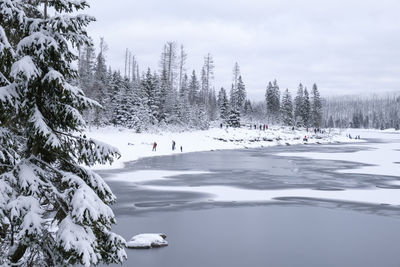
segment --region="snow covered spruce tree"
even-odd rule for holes
[[[72,67],[78,58],[72,49],[89,41],[84,28],[94,19],[87,15],[67,15],[88,6],[86,0],[53,0],[46,2],[55,12],[54,16],[46,17],[40,1],[0,0],[0,256],[0,265],[31,266],[64,266],[72,264],[95,265],[101,262],[108,263],[120,263],[126,257],[123,238],[111,232],[110,228],[115,221],[113,212],[108,205],[115,201],[115,197],[100,176],[81,166],[110,162],[118,155],[118,151],[104,144],[85,137],[82,133],[85,123],[81,115],[82,110],[97,103],[85,97],[80,89],[68,82],[77,78],[77,70]]]
[[[222,86],[218,94],[218,99],[217,103],[219,108],[220,119],[224,122],[226,122],[229,116],[229,104],[226,91]]]
[[[303,86],[300,82],[297,92],[297,94],[294,100],[295,107],[294,110],[294,117],[295,125],[298,127],[303,126],[303,121],[302,117],[304,105],[304,95]]]
[[[281,116],[283,124],[287,126],[292,126],[294,121],[293,120],[293,106],[292,99],[290,93],[288,89],[287,88],[284,92],[282,99],[281,108]]]
[[[277,122],[279,118],[280,106],[280,94],[279,87],[276,80],[274,80],[272,84],[270,81],[267,87],[265,96],[266,100],[268,116],[270,121],[275,122]]]
[[[320,128],[322,123],[322,103],[318,89],[316,84],[314,84],[312,90],[312,103],[311,110],[312,122],[312,126],[316,128]]]
[[[229,116],[227,121],[228,125],[232,127],[239,128],[240,126],[240,113],[237,107],[236,106],[232,107],[228,115]]]
[[[307,87],[304,88],[303,103],[302,110],[301,112],[302,120],[304,127],[310,127],[311,119],[311,105],[308,92]]]

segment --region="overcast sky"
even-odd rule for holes
[[[213,84],[218,91],[221,86],[230,88],[233,65],[236,61],[239,63],[249,98],[253,100],[262,100],[267,82],[276,78],[281,89],[288,88],[294,93],[300,81],[310,88],[315,81],[323,95],[352,94],[367,92],[400,91],[400,0],[330,0],[213,0],[90,0],[91,8],[86,12],[98,18],[89,28],[89,32],[97,44],[100,36],[104,37],[109,47],[107,60],[113,69],[124,70],[124,56],[125,48],[129,48],[136,56],[142,70],[147,68],[158,69],[158,64],[163,45],[166,41],[174,41],[185,46],[188,54],[188,73],[193,69],[198,73],[201,68],[204,56],[209,52],[213,55],[215,64],[215,77]]]

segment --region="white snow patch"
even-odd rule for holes
[[[39,75],[40,75],[40,70],[37,69],[30,56],[24,56],[19,60],[12,65],[10,75],[14,78],[16,79],[21,72],[28,80]]]
[[[129,248],[145,248],[158,247],[167,246],[168,242],[165,240],[166,236],[165,234],[151,234],[147,233],[145,234],[141,234],[133,236],[129,242],[125,245]]]
[[[208,201],[225,202],[265,202],[278,201],[277,198],[287,197],[304,198],[309,198],[338,201],[377,204],[400,205],[399,190],[397,189],[356,189],[332,191],[305,189],[264,190],[257,190],[236,188],[227,186],[212,186],[190,187],[157,186],[156,186],[146,186],[146,188],[152,190],[178,192],[191,192],[209,194]]]
[[[387,183],[387,184],[395,186],[400,186],[400,181],[398,180],[394,181],[392,181]]]

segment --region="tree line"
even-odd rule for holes
[[[323,109],[323,122],[325,127],[334,128],[345,128],[349,127],[356,128],[367,128],[384,129],[393,128],[399,131],[400,127],[400,93],[389,93],[385,95],[355,96],[339,96],[327,98],[326,97]]]
[[[312,88],[310,97],[307,88],[300,84],[294,100],[287,88],[282,95],[276,80],[268,83],[265,94],[265,100],[251,102],[247,97],[246,88],[239,64],[235,63],[232,73],[232,82],[229,90],[222,87],[217,93],[213,84],[215,66],[213,56],[209,53],[205,56],[203,65],[200,71],[193,70],[188,73],[186,64],[187,54],[183,45],[178,46],[175,42],[166,42],[160,55],[159,70],[152,70],[148,68],[141,73],[135,56],[126,48],[124,73],[107,67],[105,57],[107,46],[102,38],[97,56],[93,44],[80,47],[79,51],[79,78],[78,82],[87,96],[99,102],[104,108],[97,108],[85,114],[87,120],[94,125],[108,125],[121,126],[134,129],[139,132],[154,126],[173,125],[178,125],[190,128],[207,129],[212,121],[217,121],[233,127],[238,127],[245,122],[256,120],[271,123],[279,123],[289,126],[322,127],[322,102],[316,83]]]

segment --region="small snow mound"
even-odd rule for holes
[[[133,236],[126,246],[128,248],[143,249],[141,248],[146,249],[154,247],[159,247],[168,246],[168,242],[165,240],[167,235],[158,233],[159,234],[141,234]]]

